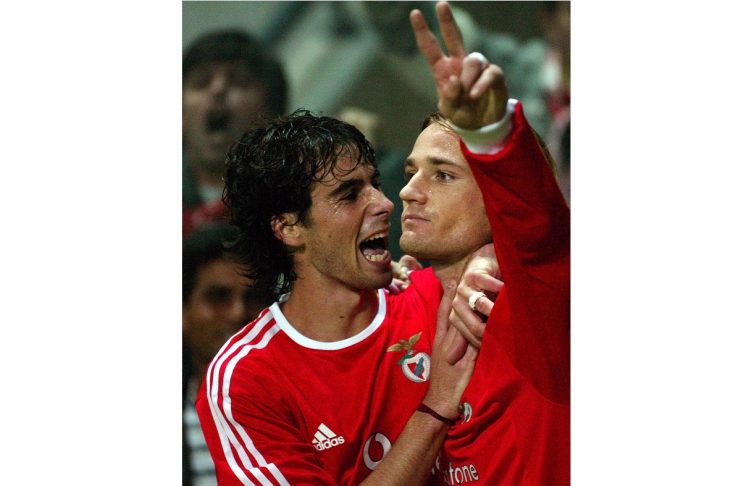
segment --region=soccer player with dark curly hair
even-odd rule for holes
[[[382,289],[392,282],[391,260],[387,245],[392,204],[381,192],[373,148],[358,130],[344,122],[299,111],[247,132],[232,148],[227,158],[224,199],[239,235],[229,248],[245,264],[256,291],[271,290],[284,296],[229,340],[212,361],[196,405],[221,484],[356,484],[364,481],[381,484],[422,482],[429,474],[436,453],[449,425],[434,416],[457,417],[459,398],[473,370],[475,350],[453,365],[444,360],[456,329],[434,329],[442,289],[432,270],[414,272],[412,286],[395,296]],[[433,412],[414,413],[422,403]]]

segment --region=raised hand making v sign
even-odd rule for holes
[[[419,50],[428,62],[432,71],[436,86],[439,101],[438,108],[442,114],[458,127],[466,129],[474,129],[497,122],[505,115],[508,98],[508,94],[503,72],[498,66],[491,64],[479,53],[468,54],[464,46],[462,37],[449,6],[446,2],[440,2],[435,6],[442,36],[449,55],[443,53],[434,34],[430,29],[421,11],[416,9],[410,13],[410,20]]]

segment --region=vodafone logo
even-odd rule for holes
[[[365,465],[371,470],[375,470],[387,454],[391,448],[391,441],[383,434],[379,432],[373,434],[365,443],[363,451],[363,457]]]

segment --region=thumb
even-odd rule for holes
[[[410,272],[416,270],[422,269],[423,267],[417,259],[410,255],[404,255],[400,258],[399,263],[400,265],[407,268]]]

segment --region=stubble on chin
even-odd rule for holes
[[[418,237],[418,236],[407,233],[402,233],[399,244],[401,249],[404,254],[409,255],[417,259],[428,259],[430,252],[427,244]]]

